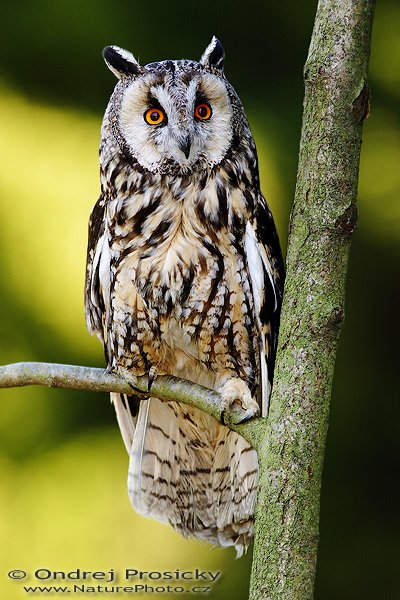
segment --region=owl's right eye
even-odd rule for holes
[[[149,108],[144,114],[144,120],[150,125],[158,125],[165,121],[166,117],[165,113],[160,109],[158,108]]]

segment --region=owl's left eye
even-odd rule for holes
[[[195,118],[199,119],[200,120],[207,120],[211,118],[212,112],[211,106],[207,103],[201,103],[196,106],[194,113]]]
[[[157,125],[165,121],[166,117],[165,113],[160,109],[158,108],[149,108],[144,114],[144,118],[146,122],[150,125]]]

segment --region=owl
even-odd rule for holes
[[[170,374],[215,390],[221,395],[226,415],[235,402],[242,407],[245,420],[267,412],[273,372],[284,274],[281,252],[272,215],[260,191],[256,148],[241,102],[223,73],[224,49],[215,36],[199,60],[166,60],[141,66],[131,53],[114,45],[103,49],[104,61],[118,79],[102,123],[100,154],[101,194],[90,216],[85,297],[87,328],[103,342],[108,369],[118,374],[132,386],[132,395],[111,394],[122,436],[129,454],[128,489],[132,505],[138,513],[171,524],[179,533],[222,546],[234,546],[239,556],[246,550],[253,536],[253,513],[258,475],[257,453],[244,438],[201,410],[175,402],[163,402],[152,395],[146,400],[135,391],[136,377],[147,374],[152,382],[157,375]]]

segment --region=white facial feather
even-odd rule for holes
[[[142,166],[153,172],[157,172],[161,164],[167,160],[173,161],[183,172],[191,170],[201,158],[211,166],[220,163],[230,146],[232,138],[232,109],[226,88],[221,79],[210,73],[197,74],[188,82],[180,78],[174,79],[170,72],[165,75],[164,84],[160,84],[159,77],[151,73],[133,81],[125,91],[121,105],[119,118],[120,130],[126,141],[132,154]],[[149,125],[144,118],[145,111],[152,107],[148,96],[153,96],[166,114],[167,122],[161,125]],[[206,121],[195,120],[196,93],[199,89],[212,109],[212,117]],[[185,139],[190,139],[191,149],[187,159],[181,147]]]

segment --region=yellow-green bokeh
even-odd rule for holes
[[[395,478],[394,458],[398,449],[398,405],[391,401],[396,397],[398,341],[393,332],[397,314],[400,204],[400,173],[399,70],[396,66],[399,54],[400,9],[396,3],[386,0],[378,7],[371,64],[372,111],[364,129],[359,188],[359,227],[354,239],[348,284],[347,315],[339,352],[322,501],[322,530],[318,582],[321,598],[375,598],[383,579],[388,597],[395,597],[395,565],[397,547],[392,522],[399,505],[388,503],[387,516],[374,495],[377,488],[384,497],[394,498],[389,473]],[[1,391],[0,457],[0,597],[11,600],[24,598],[20,583],[8,580],[5,574],[10,569],[97,570],[136,568],[146,570],[203,569],[222,570],[224,575],[209,597],[245,599],[251,557],[235,561],[233,552],[182,539],[169,528],[138,516],[131,509],[126,491],[127,457],[107,396],[34,388]],[[83,289],[88,215],[99,194],[97,151],[101,119],[100,111],[84,103],[91,93],[82,91],[83,82],[95,81],[83,64],[74,66],[79,85],[71,89],[74,71],[65,64],[65,80],[54,67],[51,77],[61,90],[62,100],[55,92],[52,102],[45,96],[48,73],[32,76],[30,82],[7,71],[0,89],[0,227],[1,277],[0,361],[40,360],[103,365],[102,347],[86,331],[83,308]],[[295,173],[301,99],[290,94],[301,79],[302,56],[292,71],[276,40],[277,53],[264,59],[279,65],[258,79],[235,71],[258,148],[263,190],[273,210],[284,247]],[[36,11],[27,3],[32,19],[46,18],[41,35],[34,37],[34,28],[23,20],[25,62],[33,52],[36,61],[49,61],[49,48],[54,48],[53,64],[59,66],[60,28],[51,32],[51,20],[58,9],[60,21],[71,6],[83,20],[75,29],[67,20],[66,35],[91,35],[89,4],[38,2]],[[286,46],[291,61],[290,47],[296,45],[296,30],[306,46],[313,21],[297,30],[297,7],[293,1],[287,15],[274,13],[280,37],[290,28]],[[112,44],[108,28],[123,27],[112,4],[98,3],[99,10],[111,18],[102,20],[100,40],[91,39],[86,47],[97,54],[104,37]],[[183,56],[191,40],[188,32],[176,45]],[[227,25],[224,38],[234,51],[236,39]],[[274,38],[274,23],[263,22],[265,35]],[[118,3],[127,19],[135,17],[127,3]],[[158,43],[162,46],[179,37],[165,34]],[[230,11],[219,18],[237,22],[241,20]],[[151,45],[142,50],[154,59]],[[252,48],[242,48],[250,58]],[[247,42],[253,35],[244,31]],[[110,77],[108,93],[114,84]]]

